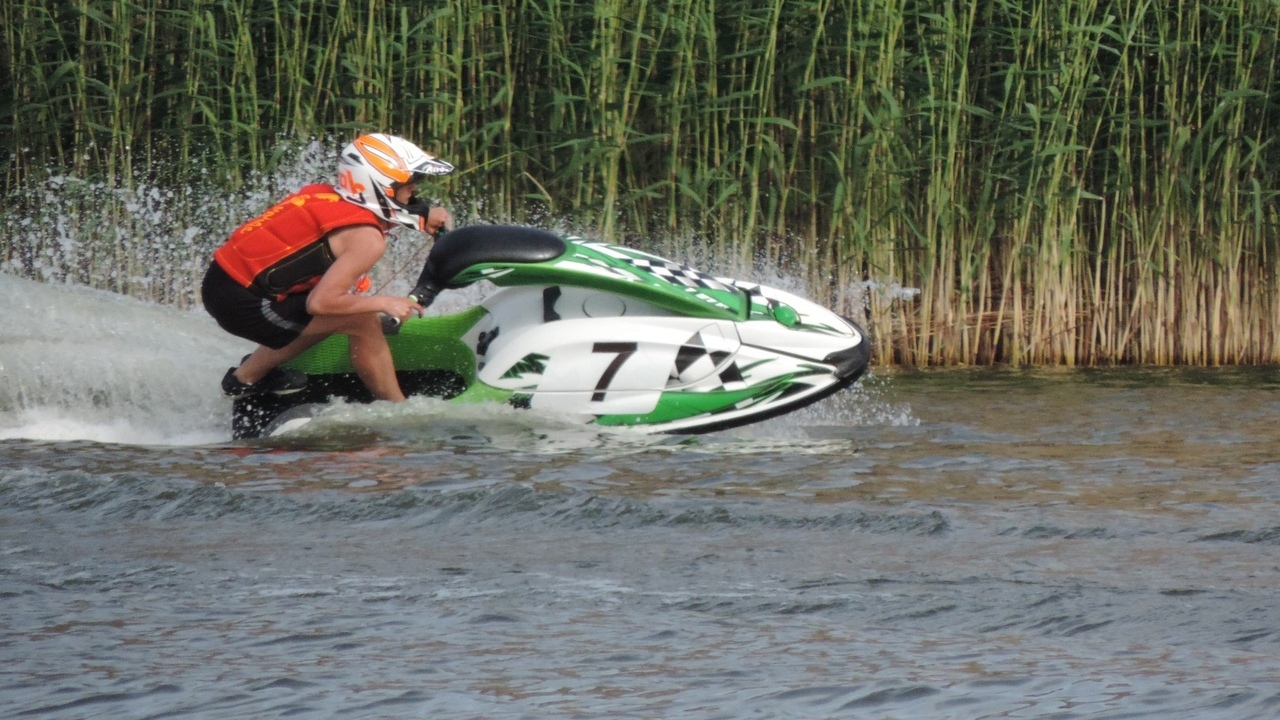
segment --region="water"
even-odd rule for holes
[[[798,415],[703,438],[595,432],[507,408],[461,408],[421,399],[399,406],[337,407],[298,434],[271,441],[234,443],[216,380],[246,349],[200,314],[0,276],[0,670],[0,718],[1272,718],[1280,716],[1280,556],[1280,372],[1261,370],[885,373]]]

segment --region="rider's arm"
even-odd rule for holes
[[[400,319],[422,310],[421,306],[405,298],[378,295],[366,296],[352,294],[348,291],[369,271],[385,252],[386,241],[382,233],[372,226],[351,226],[334,231],[329,237],[330,247],[336,259],[307,297],[307,311],[313,315],[349,315],[374,312],[382,312]]]

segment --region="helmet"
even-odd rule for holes
[[[395,197],[396,190],[403,185],[418,183],[430,176],[441,176],[453,172],[453,166],[426,153],[415,145],[401,138],[379,133],[361,136],[343,148],[339,161],[338,182],[334,188],[344,199],[372,210],[387,221],[415,229],[424,229],[428,204],[412,199],[408,204],[398,202]]]

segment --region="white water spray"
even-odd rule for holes
[[[0,253],[0,311],[6,319],[0,329],[0,439],[83,440],[137,444],[194,444],[226,441],[229,437],[230,402],[221,396],[217,381],[253,345],[222,332],[198,306],[197,287],[213,251],[233,228],[299,186],[328,178],[336,149],[315,141],[299,148],[293,160],[278,171],[249,178],[237,194],[215,190],[217,183],[168,191],[151,187],[113,188],[52,173],[44,187],[34,187],[8,205],[16,209],[0,215],[0,229],[11,241]],[[864,382],[856,389],[855,412],[833,399],[805,411],[806,424],[912,424],[911,411],[884,401]],[[410,290],[430,246],[427,236],[402,230],[394,239],[372,277],[380,292],[394,294]],[[429,313],[455,312],[478,303],[490,289],[487,285],[445,292]],[[805,295],[801,282],[777,267],[755,267],[752,279]],[[509,221],[482,218],[483,204],[465,203],[453,208],[456,223]],[[675,258],[713,273],[736,274],[726,258]],[[562,221],[547,221],[547,228],[573,233]],[[40,201],[46,191],[62,199],[56,204]],[[864,297],[871,287],[851,289],[850,296]],[[83,285],[113,289],[116,293],[89,289]]]
[[[204,313],[160,306],[106,292],[62,285],[48,285],[0,274],[0,306],[6,319],[0,333],[0,439],[83,440],[137,444],[196,444],[228,440],[230,402],[221,396],[219,382],[223,372],[253,346],[224,332]]]

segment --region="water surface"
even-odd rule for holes
[[[0,348],[0,718],[333,718],[1271,718],[1280,716],[1280,619],[1275,590],[1280,572],[1280,373],[1274,370],[961,371],[875,374],[859,386],[804,412],[752,427],[701,437],[601,433],[510,409],[461,408],[435,401],[334,409],[298,434],[270,441],[234,442],[216,380],[243,350],[203,317],[81,291],[19,284],[0,275],[0,306],[21,307]],[[40,314],[47,304],[87,328],[80,344]],[[151,329],[183,338],[169,345],[141,344]]]

